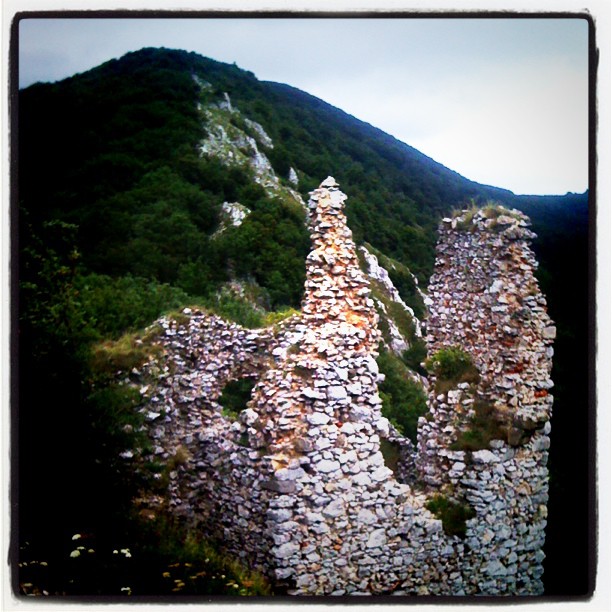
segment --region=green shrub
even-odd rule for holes
[[[115,278],[105,275],[91,273],[86,275],[76,277],[75,284],[83,308],[86,313],[90,326],[106,338],[116,338],[126,331],[139,329],[149,324],[166,311],[183,306],[191,301],[187,293],[178,288],[148,279],[129,276]]]
[[[395,476],[397,477],[397,468],[400,457],[400,447],[397,443],[381,437],[380,444],[380,450],[386,467],[392,470]]]
[[[436,391],[442,393],[462,382],[475,383],[479,381],[479,373],[469,354],[458,347],[447,347],[439,350],[431,357],[426,362],[426,367],[428,371],[436,376]]]
[[[437,494],[431,500],[426,503],[426,508],[432,512],[436,517],[442,521],[443,528],[446,534],[452,536],[465,537],[466,533],[466,521],[476,516],[475,510],[468,505],[456,502],[443,495]]]
[[[380,371],[385,375],[385,379],[379,387],[380,396],[382,400],[382,413],[396,428],[401,434],[416,442],[418,418],[427,411],[426,398],[422,387],[412,379],[409,371],[400,358],[388,351],[382,350],[377,360]]]
[[[227,291],[223,291],[207,301],[206,305],[210,310],[219,316],[227,320],[235,322],[244,327],[253,329],[263,327],[264,323],[264,316],[262,312],[254,307],[249,301]]]
[[[427,348],[425,342],[422,338],[416,338],[411,344],[409,348],[402,353],[402,360],[408,367],[414,371],[424,375],[428,372],[426,370],[421,364],[426,360],[427,354]]]

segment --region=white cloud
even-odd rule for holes
[[[441,121],[442,125],[437,131],[432,130],[425,135],[412,137],[411,144],[437,160],[473,180],[511,189],[518,193],[563,193],[567,191],[582,191],[586,188],[588,172],[588,99],[587,76],[562,65],[542,66],[535,62],[527,66],[504,71],[471,85],[459,84],[454,88],[455,94],[453,102],[447,106],[442,99],[423,100],[419,106],[431,108],[431,121]]]

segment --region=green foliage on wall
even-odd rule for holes
[[[466,521],[473,518],[477,515],[471,506],[457,502],[443,495],[438,494],[426,503],[426,508],[430,510],[434,515],[442,521],[444,531],[447,535],[452,536],[465,537],[467,528]]]
[[[466,428],[459,432],[456,441],[451,444],[451,450],[455,450],[476,451],[489,448],[491,440],[507,440],[507,427],[502,424],[497,416],[493,405],[478,398],[473,405],[474,413],[467,424]]]
[[[379,391],[382,402],[382,413],[396,428],[403,435],[416,442],[417,426],[419,416],[423,415],[427,411],[426,398],[422,386],[413,380],[408,370],[402,361],[390,351],[382,350],[379,355],[377,362],[380,370],[385,376],[384,382],[379,385]]]
[[[470,355],[459,347],[454,346],[440,349],[425,361],[426,369],[436,376],[436,387],[439,392],[444,392],[462,382],[474,383],[479,381],[479,373]]]
[[[425,341],[421,338],[415,338],[409,348],[402,353],[402,360],[412,370],[422,375],[426,375],[427,371],[423,365],[425,363],[427,355],[427,347]]]

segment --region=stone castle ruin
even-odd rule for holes
[[[547,461],[552,400],[550,375],[554,330],[533,274],[536,263],[527,243],[532,237],[526,217],[516,211],[470,212],[441,224],[435,271],[431,281],[427,339],[429,354],[459,346],[472,356],[474,372],[469,380],[429,380],[429,414],[420,418],[417,447],[399,435],[381,414],[377,352],[381,338],[367,277],[361,270],[343,210],[345,197],[331,177],[311,194],[308,209],[312,245],[301,313],[265,330],[247,330],[200,311],[185,309],[183,321],[160,320],[162,356],[147,363],[133,384],[140,385],[154,455],[172,466],[165,495],[140,501],[146,506],[163,505],[195,528],[221,541],[227,550],[297,595],[540,595],[548,488]],[[229,380],[250,378],[256,382],[248,406],[235,419],[224,415],[218,399]],[[380,446],[385,439],[401,445],[405,470],[387,467]],[[431,502],[464,511],[459,532],[450,531]],[[482,428],[489,432],[483,441],[477,434]]]

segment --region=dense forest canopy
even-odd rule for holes
[[[559,330],[553,375],[557,383],[551,469],[550,529],[563,531],[563,543],[549,535],[548,592],[586,591],[586,562],[568,568],[558,561],[560,546],[585,559],[588,552],[587,522],[588,356],[588,193],[562,196],[523,196],[468,180],[411,147],[308,94],[283,84],[260,82],[249,72],[184,51],[145,48],[55,84],[35,84],[19,92],[16,139],[18,188],[13,210],[19,229],[19,408],[18,412],[20,528],[24,537],[46,539],[58,545],[77,524],[108,531],[115,540],[126,522],[108,520],[110,516],[122,517],[132,484],[115,452],[138,433],[137,423],[130,423],[129,407],[134,400],[108,384],[109,373],[92,365],[91,346],[145,327],[164,311],[197,302],[246,325],[261,326],[265,312],[300,307],[309,242],[302,209],[293,199],[265,190],[248,167],[232,166],[200,153],[200,144],[210,129],[199,109],[220,101],[226,92],[239,114],[234,121],[249,132],[245,117],[262,125],[274,145],[259,144],[285,188],[291,188],[290,169],[296,171],[303,198],[327,176],[334,175],[348,196],[347,218],[357,244],[366,243],[410,269],[424,289],[433,268],[437,226],[441,218],[458,208],[492,199],[529,214],[539,238],[533,245],[541,264],[540,280]],[[242,224],[219,233],[223,202],[238,202],[251,211]],[[405,286],[404,299],[418,309],[413,288]],[[574,517],[571,537],[562,524],[569,512]],[[240,281],[243,294],[227,291],[234,281]],[[388,359],[387,368],[394,373],[399,366]],[[572,444],[572,458],[562,447]]]

